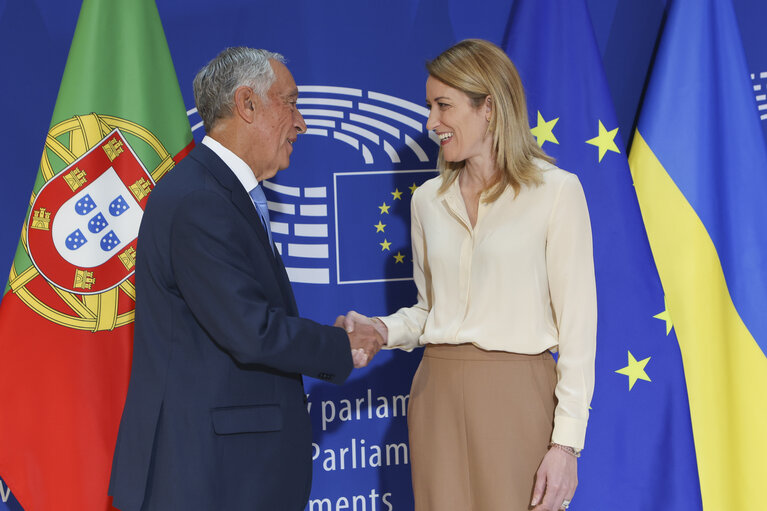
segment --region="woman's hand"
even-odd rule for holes
[[[535,511],[556,511],[566,508],[573,496],[577,486],[577,458],[561,449],[551,447],[544,457],[536,474],[536,478],[531,505]]]

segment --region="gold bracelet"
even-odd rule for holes
[[[581,456],[581,449],[576,449],[572,447],[552,442],[549,447],[555,447],[577,458]]]

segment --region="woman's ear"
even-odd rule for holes
[[[489,122],[491,118],[492,114],[493,104],[492,98],[489,94],[486,98],[485,102],[485,106],[486,120]]]

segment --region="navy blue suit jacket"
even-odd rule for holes
[[[302,510],[307,503],[311,482],[311,431],[301,374],[341,383],[353,369],[348,338],[342,329],[319,324],[299,317],[291,287],[279,255],[275,256],[251,199],[226,164],[208,147],[200,144],[155,188],[150,197],[139,232],[136,271],[136,314],[133,360],[130,383],[115,450],[109,491],[116,507],[124,511],[153,510]]]

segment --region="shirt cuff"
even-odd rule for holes
[[[418,335],[413,340],[413,334],[406,324],[405,320],[392,316],[378,317],[386,326],[388,331],[387,342],[382,349],[402,349],[406,351],[411,351],[418,346]]]
[[[566,416],[555,416],[554,423],[554,428],[551,441],[558,444],[572,447],[576,449],[583,449],[585,440],[585,436],[587,421]]]

